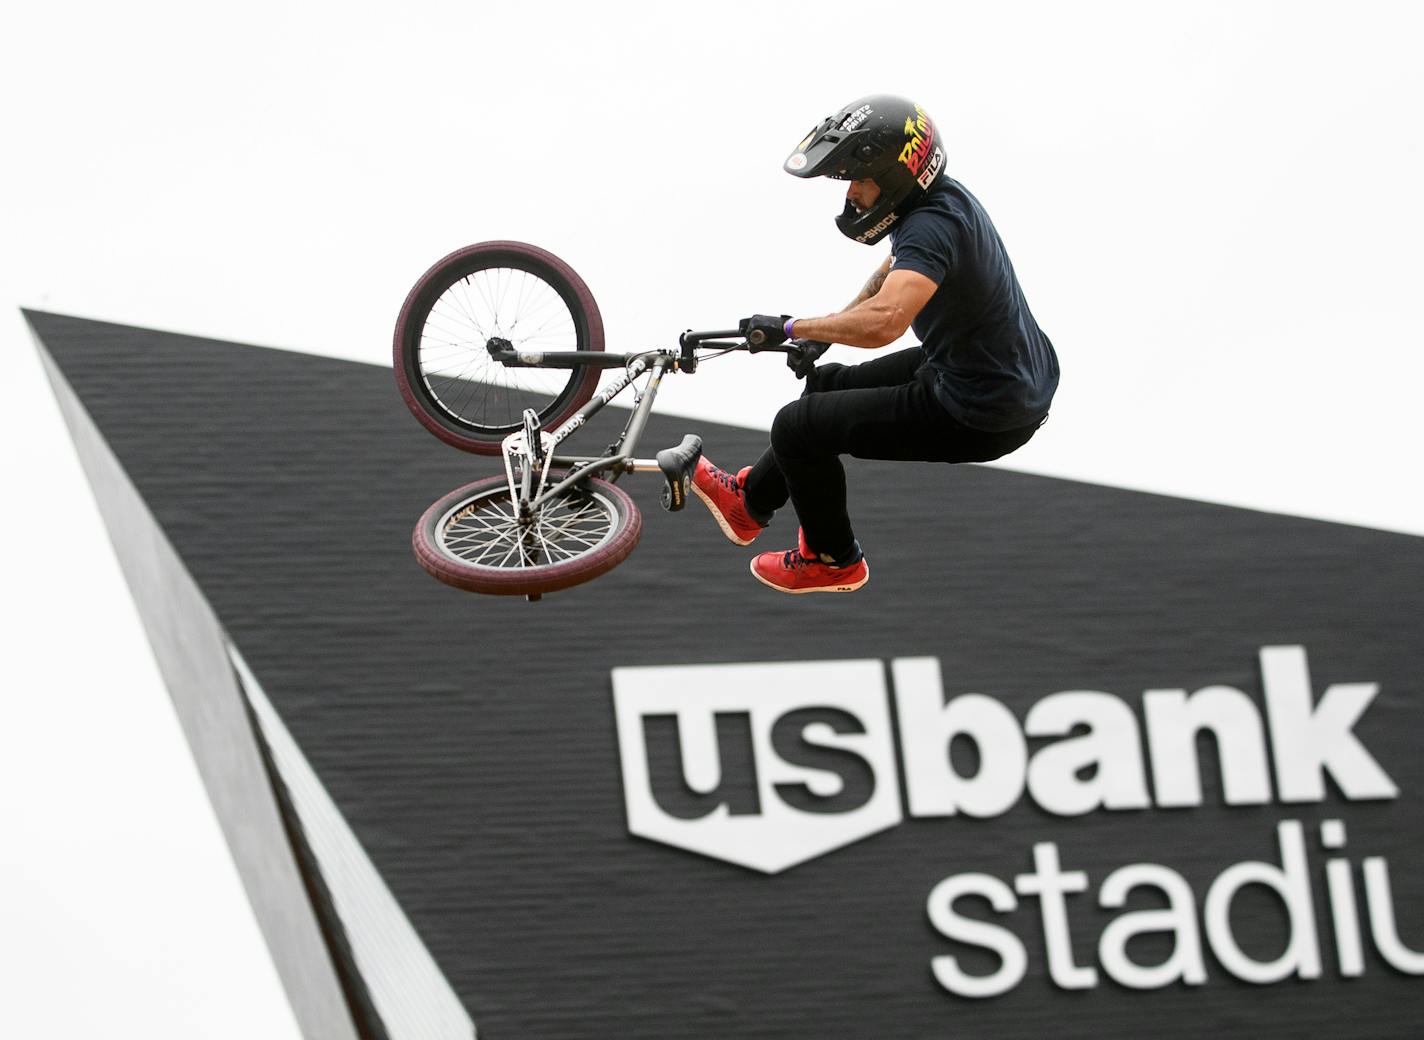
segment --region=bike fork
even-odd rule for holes
[[[538,562],[540,541],[537,522],[538,516],[533,504],[542,493],[547,482],[553,438],[542,430],[539,417],[533,409],[526,409],[523,414],[523,429],[507,436],[501,444],[512,509],[518,522],[520,543],[518,549],[521,559],[531,565]],[[537,601],[541,594],[533,593],[526,596],[529,601]]]
[[[535,514],[531,504],[542,494],[547,481],[553,439],[542,431],[539,417],[533,409],[526,409],[523,414],[523,429],[509,435],[501,444],[511,502],[521,523],[532,530]]]

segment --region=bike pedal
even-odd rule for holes
[[[679,511],[686,505],[689,481],[702,453],[702,440],[696,435],[686,435],[677,447],[664,449],[656,454],[656,461],[665,479],[665,483],[661,496],[661,504],[666,511]]]

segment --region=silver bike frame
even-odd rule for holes
[[[524,412],[524,428],[503,439],[502,448],[511,495],[524,515],[532,513],[549,499],[595,473],[606,473],[611,482],[627,472],[659,472],[657,460],[633,457],[649,416],[662,378],[669,370],[694,372],[698,364],[697,349],[736,350],[749,349],[749,342],[732,339],[741,335],[740,330],[698,332],[688,331],[680,337],[679,349],[657,349],[631,354],[574,351],[549,354],[508,350],[498,357],[513,366],[562,368],[589,365],[601,368],[624,367],[624,373],[554,431],[543,431],[532,408]],[[553,450],[647,371],[651,373],[645,387],[637,393],[631,414],[621,433],[602,456],[558,456]],[[554,465],[571,471],[550,488],[548,474]],[[762,348],[759,340],[750,349],[786,350],[783,346]],[[532,477],[538,469],[537,489]]]
[[[513,499],[521,504],[521,509],[531,511],[590,475],[606,472],[614,482],[622,473],[658,470],[657,461],[635,459],[634,452],[645,428],[664,373],[680,368],[680,351],[661,349],[633,355],[603,355],[604,368],[623,364],[625,372],[564,423],[552,431],[542,431],[532,410],[525,411],[525,429],[507,436],[502,445],[506,471]],[[637,392],[632,412],[621,433],[603,456],[567,456],[554,454],[557,447],[647,372],[651,374],[645,387]],[[548,487],[548,475],[551,467],[567,468],[571,471],[555,484]],[[519,362],[537,367],[536,355],[523,355]],[[535,469],[539,472],[537,488],[532,485]],[[519,476],[514,473],[518,461]]]

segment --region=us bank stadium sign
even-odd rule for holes
[[[1222,800],[1229,806],[1303,805],[1325,801],[1327,775],[1347,802],[1397,799],[1401,791],[1354,729],[1380,690],[1369,681],[1334,684],[1313,696],[1306,648],[1270,645],[1259,650],[1264,708],[1234,686],[1144,691],[1141,715],[1114,693],[1080,690],[1047,694],[1020,719],[1000,700],[970,691],[947,697],[936,658],[893,659],[860,660],[614,668],[612,678],[628,825],[634,835],[773,875],[916,818],[960,818],[962,827],[1002,815],[1026,798],[1052,817],[1075,818],[1098,812],[1189,809],[1204,804],[1198,735],[1209,734],[1216,742]],[[1208,982],[1205,949],[1234,977],[1255,984],[1322,977],[1321,935],[1331,930],[1341,977],[1364,975],[1366,933],[1386,963],[1403,974],[1424,975],[1424,956],[1400,940],[1388,861],[1379,855],[1362,858],[1360,887],[1346,855],[1347,820],[1272,820],[1277,858],[1227,863],[1201,892],[1170,864],[1131,861],[1096,879],[1064,862],[1056,841],[1038,841],[1023,853],[1033,870],[1007,878],[965,867],[937,882],[925,896],[925,914],[939,936],[987,953],[974,961],[994,968],[971,973],[950,953],[931,959],[938,986],[958,997],[990,998],[1013,990],[1028,973],[1030,947],[1007,923],[1025,900],[1037,902],[1048,976],[1062,989],[1091,989],[1101,984],[1099,968],[1074,962],[1067,898],[1092,892],[1104,910],[1123,908],[1132,894],[1151,893],[1162,907],[1113,916],[1097,939],[1098,962],[1108,978],[1132,990]],[[1285,909],[1286,948],[1270,961],[1252,955],[1233,932],[1232,904],[1246,886],[1264,886]],[[1146,966],[1129,956],[1129,941],[1143,934],[1168,935],[1170,955]],[[952,748],[968,740],[978,752],[974,769],[958,769]],[[1316,885],[1330,913],[1316,919]],[[961,913],[965,899],[992,913]]]

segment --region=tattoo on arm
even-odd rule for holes
[[[876,295],[882,287],[888,275],[894,256],[888,258],[875,272],[865,284],[860,292],[847,308],[854,307]]]
[[[880,269],[875,272],[867,282],[862,291],[862,295],[867,298],[871,297],[877,294],[885,282],[888,273],[885,269]]]

